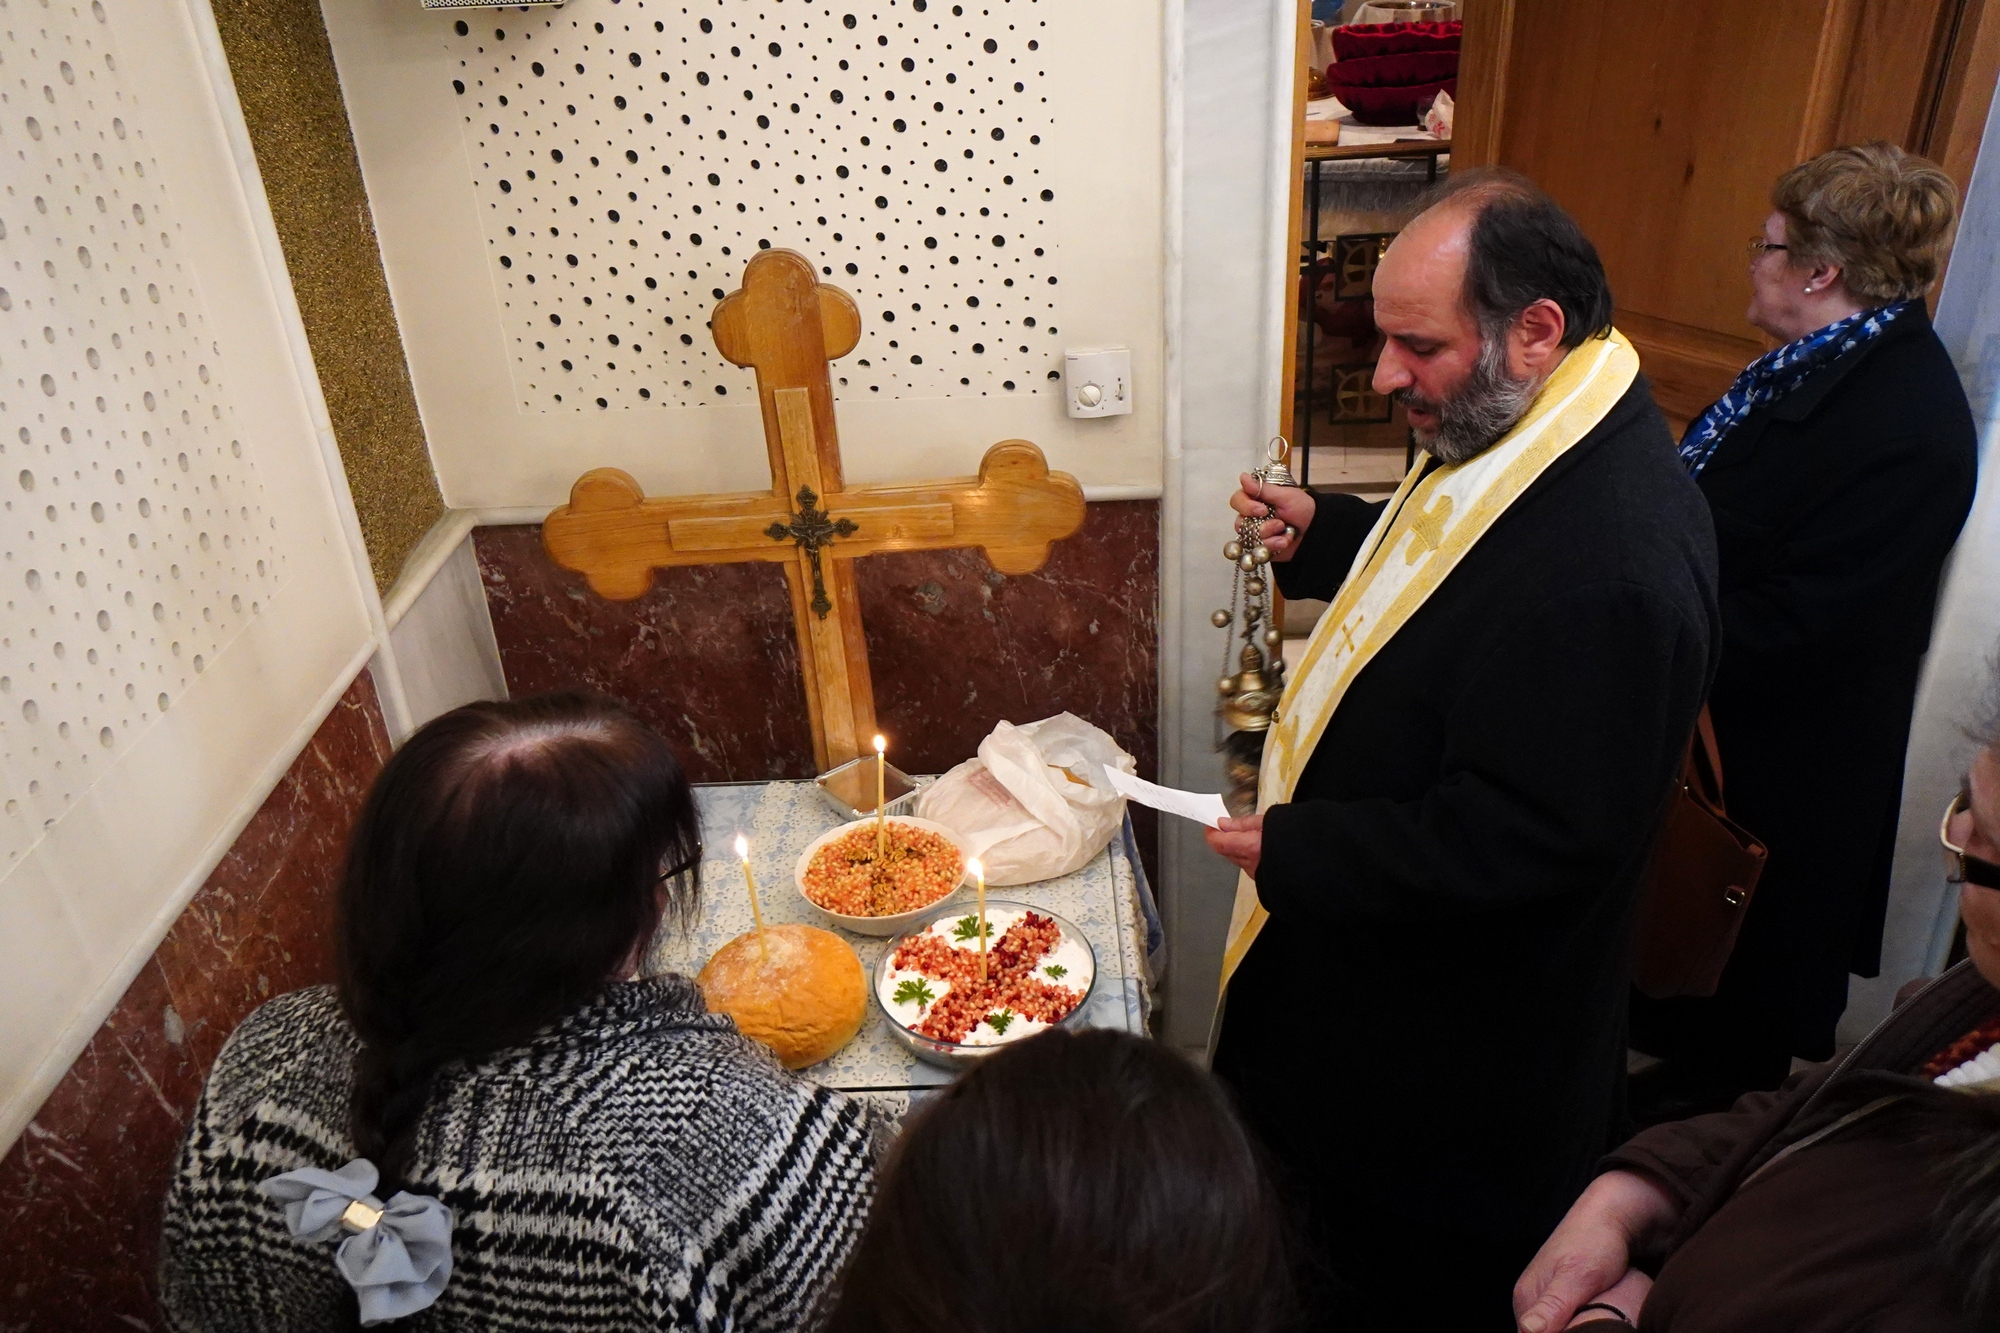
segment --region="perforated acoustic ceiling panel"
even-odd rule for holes
[[[532,409],[600,410],[654,398],[686,406],[755,390],[751,375],[724,361],[701,331],[716,298],[703,273],[729,270],[777,238],[809,255],[871,315],[860,346],[835,381],[836,396],[1037,392],[1060,371],[1057,263],[1047,225],[1052,203],[1049,96],[1039,41],[1050,0],[993,0],[977,10],[913,0],[872,15],[712,5],[716,17],[648,19],[648,0],[626,0],[610,23],[564,14],[462,17],[453,27],[465,141],[481,199],[489,260],[510,328],[516,393]]]
[[[19,425],[0,446],[8,460],[4,563],[11,577],[0,634],[0,768],[6,787],[0,846],[11,866],[250,624],[279,585],[285,561],[229,391],[229,372],[194,274],[173,245],[185,232],[141,118],[115,85],[115,54],[92,52],[89,29],[57,39],[11,63],[17,84],[0,98],[36,107],[19,121],[18,179],[0,238],[13,258],[0,297],[14,363],[0,408]]]
[[[1087,481],[1146,485],[1159,477],[1160,347],[1158,17],[1142,2],[1065,6],[1053,0],[574,0],[562,9],[426,15],[358,0],[328,0],[326,11],[431,441],[452,504],[554,504],[585,466],[623,465],[657,490],[765,485],[752,374],[721,359],[706,328],[710,311],[761,247],[797,249],[856,299],[864,317],[861,344],[833,367],[849,476],[862,481],[969,471],[986,444],[1011,435],[1032,439]],[[1137,419],[1072,424],[1062,411],[1058,378],[1064,348],[1108,343],[1133,346],[1142,398]]]
[[[0,1143],[10,1139],[46,1065],[60,1062],[65,1032],[91,1028],[214,855],[213,843],[280,753],[370,643],[365,610],[289,344],[189,14],[171,0],[3,0],[0,9],[0,636],[0,1091]]]

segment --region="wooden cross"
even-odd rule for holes
[[[848,293],[818,282],[810,261],[793,251],[769,249],[750,259],[741,287],[717,304],[710,323],[718,350],[732,363],[755,368],[772,483],[770,491],[648,499],[632,476],[615,468],[593,469],[574,483],[569,504],[552,511],[543,527],[544,546],[558,565],[583,573],[594,592],[613,600],[632,600],[649,590],[655,568],[748,561],[785,563],[817,762],[823,771],[861,754],[877,725],[852,560],[876,552],[982,547],[993,567],[1005,574],[1031,573],[1046,560],[1049,544],[1076,531],[1085,515],[1082,490],[1072,475],[1050,472],[1040,450],[1028,441],[1008,440],[988,448],[976,477],[906,485],[844,486],[828,362],[852,351],[861,333],[858,309]]]

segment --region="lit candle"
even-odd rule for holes
[[[970,859],[967,866],[976,877],[977,889],[977,928],[979,948],[979,981],[983,987],[987,978],[987,937],[988,929],[986,916],[984,872],[982,863],[976,859]]]
[[[766,948],[763,922],[756,887],[749,860],[747,839],[739,833],[735,840],[735,850],[742,863],[748,894],[761,949]]]
[[[886,739],[878,733],[874,738],[874,747],[877,757],[877,858],[878,862],[886,859],[885,787]]]

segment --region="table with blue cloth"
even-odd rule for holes
[[[853,934],[830,925],[804,901],[796,885],[795,868],[800,855],[813,840],[843,822],[809,781],[697,785],[695,791],[704,847],[700,916],[686,933],[670,925],[662,931],[649,960],[651,970],[695,975],[719,947],[755,928],[740,865],[732,853],[737,834],[747,837],[765,923],[803,922],[831,929],[854,946],[869,977],[889,940]],[[1102,851],[1075,873],[1026,885],[988,888],[988,900],[1012,900],[1059,914],[1080,928],[1096,953],[1096,981],[1084,1018],[1087,1025],[1146,1035],[1151,1006],[1149,955],[1157,963],[1161,949],[1159,917],[1135,848],[1130,818]],[[860,1033],[830,1059],[799,1072],[830,1088],[865,1094],[892,1109],[909,1104],[912,1095],[950,1083],[952,1072],[921,1061],[892,1037],[886,1016],[872,997]],[[950,900],[972,904],[974,891],[967,885]]]

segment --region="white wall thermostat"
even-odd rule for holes
[[[1064,356],[1064,380],[1068,414],[1072,418],[1102,417],[1129,414],[1133,411],[1131,377],[1131,354],[1127,347],[1068,349]]]

